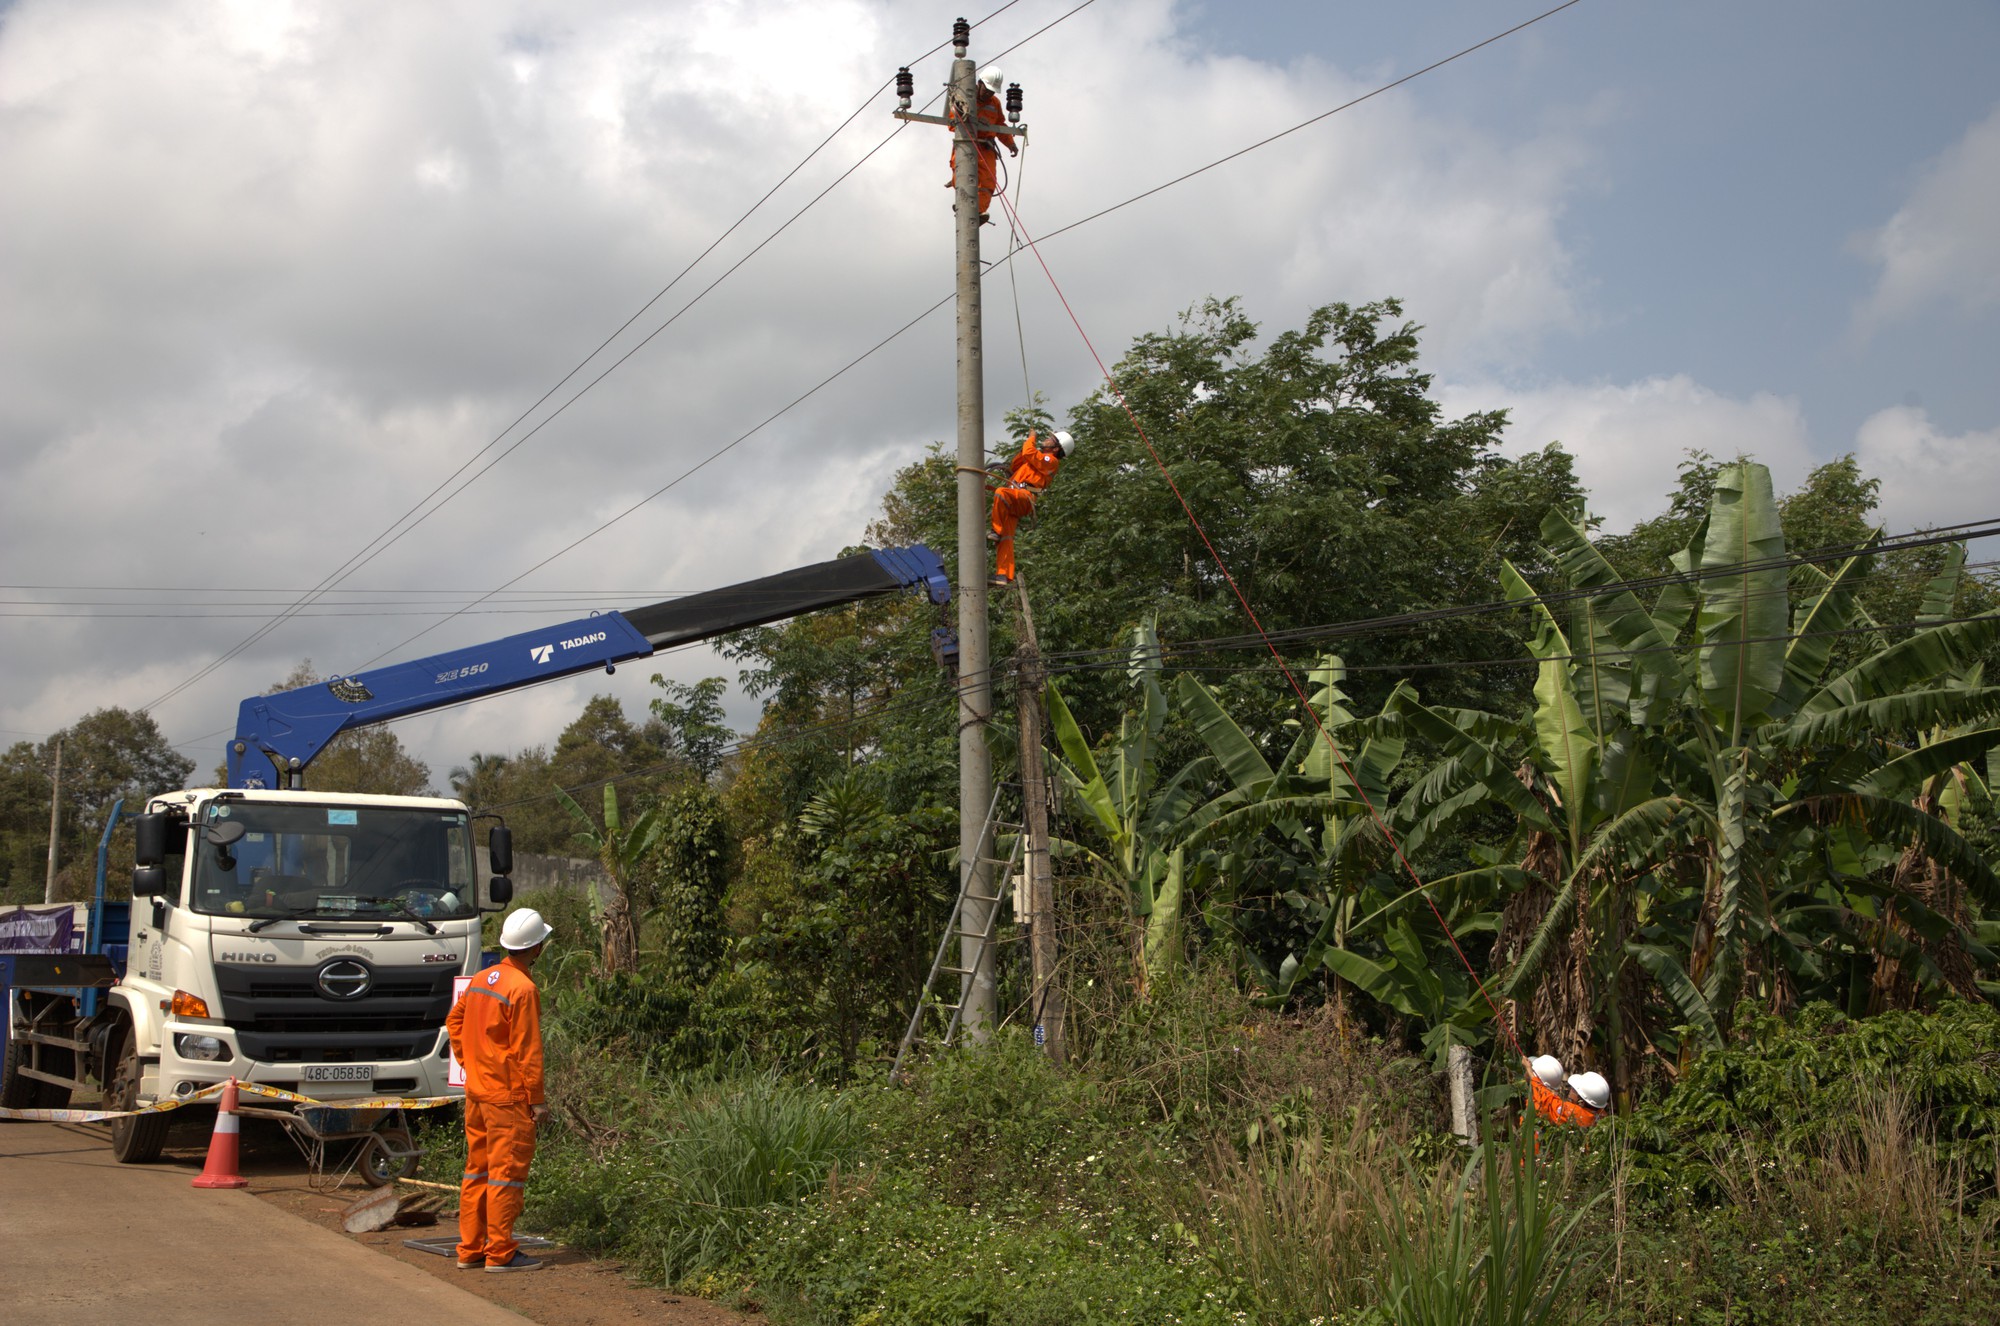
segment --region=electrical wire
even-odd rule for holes
[[[1553,589],[1537,593],[1537,598],[1551,606],[1611,594],[1726,577],[1761,570],[1779,569],[1842,559],[1855,553],[1852,548],[1811,552],[1680,573],[1634,578],[1594,588]],[[1425,626],[1444,621],[1520,610],[1526,602],[1505,599],[1393,614],[1355,621],[1272,631],[1267,638],[1280,642],[1377,633],[1386,629]],[[2000,523],[1981,522],[1969,532],[1937,535],[1922,531],[1868,550],[1868,554],[1963,542],[2000,534]],[[1181,648],[1233,648],[1259,645],[1267,636],[1241,634],[1189,642]],[[1044,656],[1053,659],[1113,655],[1125,652],[1124,647],[1099,647],[1067,651],[1051,651]],[[1772,595],[1795,593],[1788,587],[1767,591]]]
[[[1278,140],[1393,88],[1399,86],[1536,23],[1581,1],[1567,0],[1564,4],[1558,6],[1524,22],[1424,67],[1390,83],[1381,86],[1368,93],[1257,142],[1197,169],[1132,197],[1123,202],[1099,211],[1051,232],[1051,237],[1073,230],[1086,223],[1111,213],[1171,186],[1192,178],[1227,162]],[[507,582],[505,587],[512,585],[558,556],[565,554],[628,516],[640,506],[644,505],[675,486],[719,456],[731,450],[770,422],[812,395],[836,378],[878,351],[889,342],[924,320],[954,297],[947,295],[887,338],[853,360],[765,421],[711,455],[641,501],[604,524],[589,532],[522,574]],[[412,643],[437,626],[444,625],[460,613],[456,612],[441,619],[430,628],[404,640],[379,653],[362,665],[367,666]],[[1085,0],[1084,4],[1079,5],[1011,47],[1006,48],[1001,54],[1007,54],[1087,6],[1092,0]],[[483,596],[467,607],[472,607],[486,600]],[[175,689],[171,694],[176,694],[190,682]],[[206,671],[211,671],[224,660],[220,660]],[[1012,253],[1005,260],[1011,268]],[[200,675],[208,675],[205,670]]]
[[[1456,669],[1517,668],[1551,662],[1578,662],[1594,660],[1628,660],[1650,656],[1700,652],[1701,646],[1668,645],[1656,647],[1567,652],[1540,656],[1532,654],[1498,659],[1441,659],[1373,664],[1340,664],[1344,672],[1400,673]],[[1897,622],[1735,638],[1717,643],[1715,647],[1768,643],[1786,643],[1806,639],[1878,635],[1892,631],[1953,625],[1990,619],[1995,613]],[[1240,675],[1265,670],[1273,665],[1263,662],[1233,666],[1205,666],[1174,662],[1177,656],[1191,655],[1196,651],[1161,647],[1157,655],[1163,667],[1171,665],[1176,672]],[[1049,675],[1123,670],[1128,667],[1129,648],[1124,658],[1043,666]],[[1257,648],[1257,641],[1232,648]]]
[[[421,510],[560,390],[693,270],[848,127],[894,82],[892,77],[870,93],[852,113],[664,286],[496,436],[325,578],[292,608],[276,616],[217,658],[142,707],[148,712],[187,689],[257,643],[312,600],[315,593],[338,583],[396,543],[513,452],[673,322],[786,229],[863,163],[856,163],[653,332],[485,466],[427,510]],[[976,23],[975,28],[1013,7],[1021,0],[1008,0]],[[945,48],[941,42],[910,63],[915,64]],[[861,162],[881,149],[879,144]]]

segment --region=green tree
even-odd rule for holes
[[[721,766],[724,750],[736,735],[725,723],[721,698],[728,684],[722,677],[710,677],[692,685],[669,680],[660,674],[653,674],[652,683],[662,688],[666,695],[652,699],[649,708],[655,720],[664,726],[672,748],[692,766],[698,779],[711,781]]]
[[[664,952],[662,972],[671,983],[696,990],[713,978],[721,963],[726,945],[721,906],[731,877],[733,846],[726,812],[719,796],[705,783],[692,783],[670,794],[660,806],[660,828],[650,864],[655,876],[654,893],[658,900],[654,913]]]

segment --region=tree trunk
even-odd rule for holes
[[[607,895],[600,921],[601,933],[601,963],[605,974],[637,971],[638,950],[636,921],[630,899],[620,881],[615,880],[604,890]]]

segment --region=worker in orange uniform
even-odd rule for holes
[[[1600,1074],[1589,1072],[1566,1076],[1560,1062],[1552,1056],[1543,1055],[1531,1060],[1524,1058],[1535,1114],[1549,1123],[1587,1128],[1595,1124],[1609,1106],[1608,1084]]]
[[[995,492],[988,539],[996,544],[996,568],[991,583],[996,586],[1011,585],[1015,573],[1014,550],[1014,532],[1020,520],[1034,511],[1037,495],[1048,489],[1061,463],[1073,450],[1073,440],[1069,432],[1058,430],[1045,439],[1031,431],[1011,464],[1007,480]]]
[[[998,144],[1003,142],[1010,156],[1018,156],[1018,150],[1011,137],[982,130],[976,134],[979,221],[988,222],[991,198],[997,187]],[[999,94],[1004,78],[999,67],[990,67],[980,72],[976,88],[976,122],[983,125],[1002,125],[1006,120]],[[956,155],[950,161],[953,177],[947,180],[947,187],[956,188]]]
[[[450,1010],[446,1024],[451,1047],[465,1073],[465,1127],[467,1159],[461,1190],[457,1266],[461,1271],[483,1267],[489,1272],[533,1271],[543,1263],[520,1252],[512,1228],[522,1210],[537,1128],[547,1119],[538,991],[529,974],[552,930],[535,909],[521,909],[508,916],[500,932],[506,959],[480,973]]]

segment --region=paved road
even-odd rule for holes
[[[0,1320],[21,1326],[100,1326],[120,1322],[160,1326],[208,1326],[220,1320],[407,1326],[409,1322],[522,1326],[525,1319],[439,1278],[274,1207],[245,1191],[203,1191],[189,1186],[195,1167],[187,1162],[125,1167],[112,1161],[101,1127],[0,1122]]]

